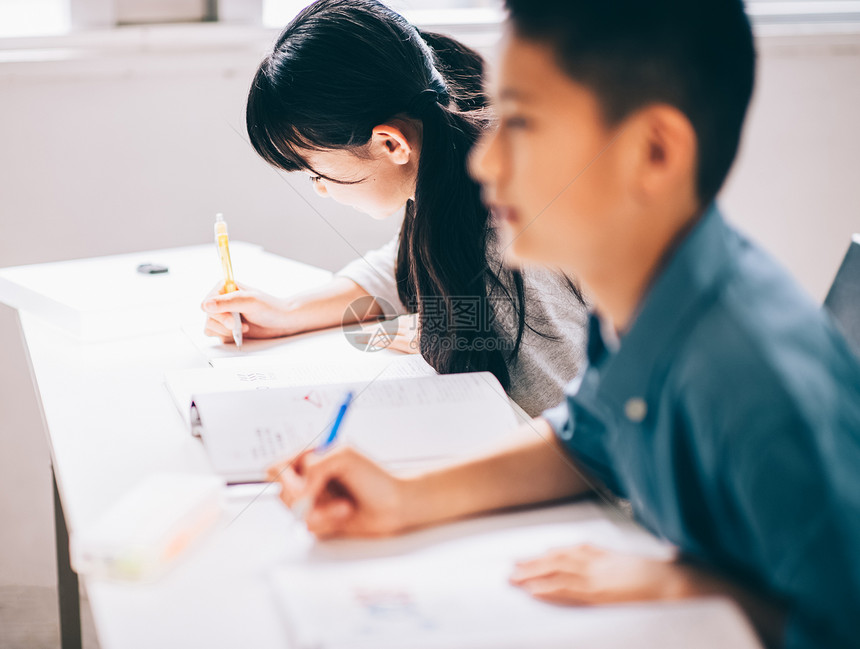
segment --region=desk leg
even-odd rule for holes
[[[55,476],[52,466],[52,478],[53,486],[58,582],[58,590],[61,644],[62,649],[82,649],[79,584],[77,574],[73,571],[70,564],[69,537]]]

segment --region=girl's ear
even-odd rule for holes
[[[371,151],[378,156],[386,156],[394,164],[403,165],[408,163],[412,157],[414,150],[403,129],[394,124],[382,124],[373,128],[371,139]]]

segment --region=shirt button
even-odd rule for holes
[[[626,417],[633,423],[641,423],[645,418],[647,414],[647,405],[644,399],[637,397],[632,397],[625,404],[624,409]]]

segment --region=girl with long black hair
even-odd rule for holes
[[[242,312],[246,338],[276,337],[340,324],[351,302],[367,301],[366,317],[403,316],[396,348],[419,352],[440,373],[490,370],[523,408],[533,415],[560,401],[563,386],[576,374],[584,349],[585,304],[573,282],[545,270],[509,270],[502,267],[503,244],[497,237],[490,212],[482,203],[479,186],[467,176],[467,154],[483,130],[492,126],[483,91],[483,62],[480,55],[450,37],[421,32],[395,12],[374,0],[321,0],[304,9],[282,32],[272,52],[262,61],[251,85],[246,112],[249,139],[260,156],[278,169],[308,173],[318,193],[350,205],[379,219],[403,212],[403,223],[396,240],[348,265],[325,288],[281,299],[246,288],[228,295],[210,295],[202,306],[208,313],[207,334],[231,339],[231,312]]]

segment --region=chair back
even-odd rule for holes
[[[824,306],[832,315],[848,340],[856,350],[860,351],[860,234],[855,234],[824,302]]]

